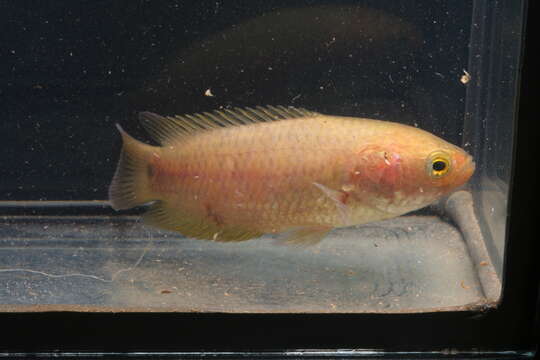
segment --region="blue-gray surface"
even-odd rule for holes
[[[480,303],[485,300],[476,270],[460,231],[453,225],[435,216],[405,216],[395,219],[357,227],[335,230],[320,244],[305,248],[278,245],[269,237],[238,243],[219,243],[181,238],[176,234],[144,227],[135,217],[43,217],[39,218],[5,217],[0,223],[0,311],[20,310],[67,309],[95,311],[186,311],[251,312],[391,312],[440,310]]]

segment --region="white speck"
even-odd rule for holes
[[[326,47],[328,47],[333,44],[336,40],[335,36],[334,38],[333,36],[332,38],[329,42],[325,43]]]
[[[349,192],[353,190],[354,189],[354,185],[352,184],[344,184],[341,189],[345,192]]]
[[[218,238],[219,234],[219,232],[215,232],[217,233],[214,233],[213,238],[214,241]]]
[[[423,193],[424,191],[425,190],[421,187],[418,188],[420,189],[418,189],[420,193]]]
[[[212,93],[210,88],[208,89],[204,92],[204,93],[205,96],[209,97],[213,97],[214,95]]]
[[[355,175],[359,175],[360,173],[360,171],[355,171],[354,173]]]
[[[195,175],[194,178],[195,179],[199,179],[199,175]]]
[[[462,84],[466,84],[470,82],[471,78],[471,76],[464,68],[463,71],[464,74],[461,76],[460,81]]]

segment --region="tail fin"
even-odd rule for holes
[[[149,182],[148,169],[149,160],[157,148],[143,143],[128,135],[117,123],[117,127],[122,137],[123,145],[116,171],[109,188],[109,200],[112,207],[116,210],[126,209],[149,202],[149,201],[156,200],[151,191]]]

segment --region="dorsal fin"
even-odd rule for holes
[[[164,145],[168,144],[171,140],[176,141],[181,138],[201,131],[205,131],[220,128],[234,126],[241,126],[255,123],[277,121],[287,119],[317,116],[321,114],[301,108],[278,106],[258,106],[255,108],[239,108],[218,110],[190,115],[161,116],[151,112],[143,112],[139,113],[139,120],[145,129],[153,139]]]

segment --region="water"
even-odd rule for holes
[[[0,91],[4,112],[3,133],[2,181],[0,185],[0,307],[7,311],[40,309],[133,310],[265,312],[409,312],[452,309],[497,303],[504,253],[506,207],[511,169],[514,88],[519,51],[521,3],[517,2],[500,13],[480,2],[475,5],[442,1],[292,1],[181,1],[158,4],[147,2],[54,2],[31,4],[20,2],[4,5],[3,20],[10,28],[3,33],[2,83]],[[477,164],[477,173],[463,192],[415,214],[362,227],[334,231],[322,244],[306,249],[288,249],[263,239],[233,245],[182,239],[176,234],[141,226],[138,220],[140,209],[115,214],[104,202],[121,146],[114,124],[119,123],[138,139],[150,139],[135,119],[138,111],[152,111],[162,114],[184,114],[232,106],[254,106],[267,104],[299,106],[328,114],[365,117],[395,121],[425,129],[471,152]],[[489,34],[481,30],[498,23],[505,23]]]

